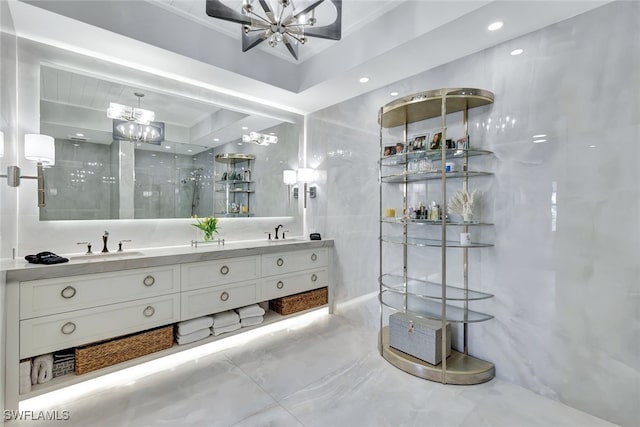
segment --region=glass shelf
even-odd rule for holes
[[[389,183],[400,183],[422,181],[427,180],[442,179],[442,171],[431,171],[427,172],[412,172],[400,174],[396,174],[381,176],[382,182]],[[486,176],[493,175],[493,173],[480,171],[458,171],[454,172],[445,172],[447,179],[479,176]]]
[[[382,218],[382,222],[386,223],[395,224],[408,224],[431,225],[441,225],[443,221],[439,220],[435,221],[436,220],[413,219],[392,218]],[[492,223],[487,223],[476,221],[447,221],[446,224],[452,226],[492,226]]]
[[[412,278],[407,278],[407,288],[406,293],[412,295],[424,298],[429,298],[441,300],[442,287],[440,283],[431,282]],[[447,300],[471,301],[487,299],[494,296],[491,294],[477,291],[469,290],[465,294],[465,289],[452,286],[446,286]],[[381,283],[389,292],[395,293],[404,294],[404,280],[401,275],[386,274],[382,276]]]
[[[220,180],[215,182],[218,184],[244,184],[244,183],[248,184],[253,182],[254,181],[246,180]]]
[[[220,217],[229,217],[227,218],[236,217],[252,217],[256,214],[250,213],[230,213],[222,212],[220,213],[215,213],[215,216]]]
[[[407,245],[427,247],[441,247],[443,242],[439,239],[427,239],[423,238],[407,237]],[[463,245],[458,241],[451,241],[447,240],[445,246],[452,248],[477,248],[490,247],[494,246],[493,244],[481,243],[472,243],[468,245]],[[381,236],[381,241],[396,244],[404,244],[403,236]]]
[[[440,302],[414,295],[406,295],[407,305],[406,311],[418,316],[434,320],[441,320],[442,308],[442,303]],[[456,323],[471,323],[487,321],[493,318],[491,315],[446,304],[446,321]],[[396,310],[404,311],[404,305],[405,295],[387,290],[383,290],[380,299],[381,304]]]
[[[253,193],[256,191],[252,190],[248,190],[236,189],[230,190],[232,189],[227,190],[221,189],[223,190],[216,190],[217,193],[228,193],[226,192],[233,193]]]
[[[383,166],[390,166],[403,165],[411,161],[424,159],[431,160],[441,160],[441,150],[421,150],[417,151],[391,155],[380,158],[380,164]],[[466,156],[469,157],[494,154],[490,150],[473,149],[446,149],[446,160],[462,159]]]

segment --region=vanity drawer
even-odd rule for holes
[[[71,347],[85,344],[177,322],[180,317],[180,294],[175,294],[111,305],[67,313],[24,320],[20,321],[20,359]]]
[[[315,249],[286,252],[276,254],[262,255],[262,276],[268,276],[323,267],[328,265],[328,248],[319,248]]]
[[[249,281],[231,285],[201,289],[182,293],[181,304],[181,320],[185,320],[241,307],[258,302],[258,281]]]
[[[177,264],[173,266],[156,267],[115,272],[30,281],[20,283],[20,320],[25,319],[89,308],[138,299],[180,292],[180,268]]]
[[[264,279],[262,283],[262,289],[261,300],[269,300],[310,290],[328,286],[328,270],[325,268],[302,273],[297,273],[285,275]]]
[[[227,284],[242,281],[257,279],[260,272],[258,255],[249,257],[231,258],[221,260],[200,262],[183,264],[181,267],[181,274],[182,290],[192,290]]]

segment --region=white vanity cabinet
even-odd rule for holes
[[[321,241],[226,249],[200,252],[196,251],[168,256],[132,258],[117,261],[61,264],[52,266],[21,266],[6,270],[6,341],[4,358],[6,372],[5,409],[17,409],[19,400],[31,397],[218,339],[213,337],[185,346],[178,346],[79,376],[70,374],[33,387],[30,393],[18,395],[20,360],[138,332],[273,299],[331,285],[330,250],[334,241]],[[282,319],[277,313],[267,312],[264,323],[270,323]]]

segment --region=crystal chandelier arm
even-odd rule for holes
[[[284,34],[283,35],[283,40],[285,44],[285,45],[292,56],[297,60],[298,58],[298,48],[299,44],[296,44],[292,43],[288,36],[290,35],[290,33],[286,33]]]
[[[251,24],[251,19],[241,13],[237,12],[229,7],[225,5],[219,0],[206,0],[206,14],[212,17],[226,20],[242,24]]]
[[[254,30],[247,33],[244,30],[242,33],[242,51],[245,52],[256,46],[262,42],[267,38],[266,32],[263,28],[259,30]]]
[[[293,14],[292,17],[293,18],[297,20],[299,16],[304,15],[314,9],[322,3],[325,1],[323,0],[318,0],[308,6],[301,11]],[[333,1],[334,5],[337,2]],[[338,8],[337,4],[335,8]],[[341,4],[341,0],[339,1]]]
[[[266,0],[259,0],[260,3],[267,17],[271,22],[268,23],[270,24],[275,21],[275,16],[270,6]]]
[[[269,27],[271,26],[271,22],[259,15],[252,11],[249,12],[249,13],[256,18],[264,22],[264,25]],[[251,24],[254,26],[257,24],[253,23]]]
[[[336,20],[332,23],[328,25],[320,27],[309,27],[305,28],[305,36],[335,40],[341,40],[341,29],[342,7],[342,0],[330,0],[334,5],[336,9]]]

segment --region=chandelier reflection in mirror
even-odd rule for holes
[[[278,141],[278,137],[273,135],[267,135],[255,132],[250,132],[249,135],[242,135],[242,141],[245,143],[254,143],[258,145],[267,146],[270,144],[276,144]]]
[[[153,121],[156,114],[152,111],[140,108],[141,99],[145,95],[137,92],[133,94],[138,98],[138,107],[136,108],[111,102],[106,116],[113,119],[113,136],[114,140],[123,140],[148,143],[158,145],[164,140],[164,123]]]
[[[242,24],[242,51],[246,52],[266,40],[271,47],[275,47],[282,41],[293,58],[298,59],[298,47],[306,42],[308,37],[314,37],[340,41],[341,34],[342,0],[330,0],[334,7],[334,11],[329,7],[318,7],[324,4],[329,5],[325,0],[316,0],[308,1],[298,0],[296,5],[293,0],[247,0],[243,0],[241,11],[237,11],[227,6],[220,0],[206,0],[206,14],[211,17],[222,19]],[[316,26],[319,21],[330,20],[335,13],[335,20],[326,25]],[[255,3],[259,3],[261,10],[256,7]]]

